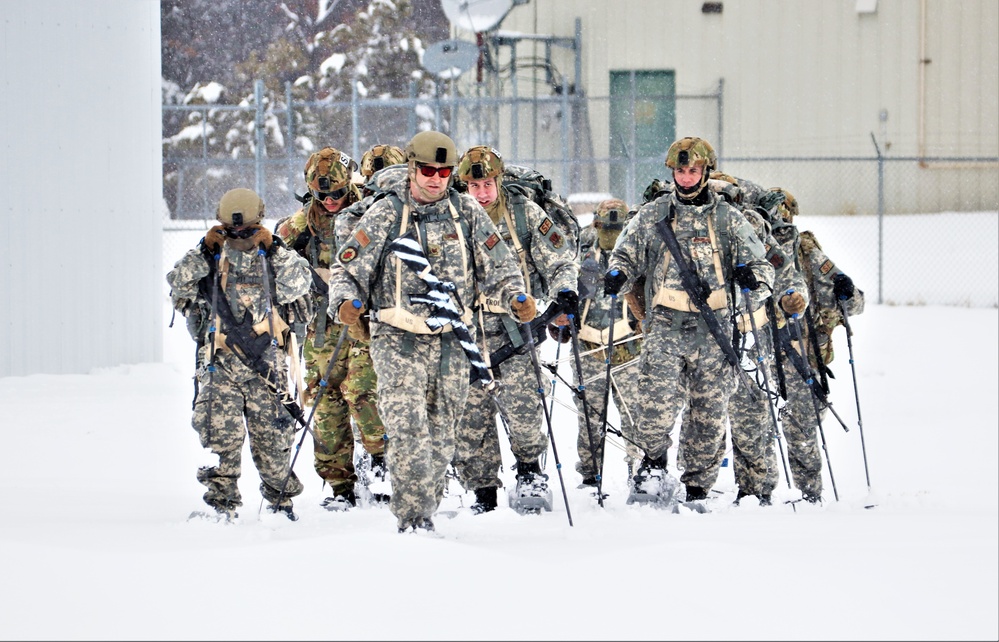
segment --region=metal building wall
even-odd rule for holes
[[[97,368],[162,360],[163,311],[160,44],[160,9],[158,0],[37,0],[33,2],[0,2],[0,258],[0,377],[13,375],[87,373]]]
[[[723,156],[775,155],[873,156],[872,132],[887,153],[897,156],[995,156],[999,151],[999,6],[995,0],[877,0],[875,13],[858,13],[856,0],[722,0],[722,13],[703,13],[700,0],[534,0],[514,7],[499,30],[572,37],[576,17],[582,19],[582,85],[589,96],[607,95],[610,70],[676,69],[677,93],[712,92],[724,78]],[[597,155],[607,152],[607,122],[593,122],[593,139]],[[572,77],[572,52],[556,47],[551,51],[558,69]],[[544,56],[543,46],[524,45],[518,56]],[[710,140],[714,133],[678,131],[678,135],[702,135]],[[947,168],[926,167],[930,174],[942,175]],[[529,84],[521,81],[521,91],[527,93]]]

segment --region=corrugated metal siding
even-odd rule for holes
[[[4,335],[0,342],[0,375],[88,373],[96,368],[162,360],[163,305],[160,50],[159,0],[51,0],[41,3],[0,3],[0,27],[3,31],[0,98],[0,122],[4,122],[0,179],[4,196],[0,212],[2,267],[0,278],[0,316]]]
[[[857,14],[855,0],[726,0],[722,14],[701,14],[701,2],[689,0],[534,0],[513,9],[501,26],[501,30],[572,37],[576,17],[582,18],[583,86],[589,96],[607,95],[609,70],[638,69],[675,69],[679,94],[712,91],[722,77],[725,82],[724,154],[730,156],[757,155],[873,155],[872,132],[881,137],[880,110],[887,110],[886,132],[893,156],[918,155],[919,130],[920,2],[913,0],[878,0],[876,14]],[[974,156],[999,154],[999,4],[993,0],[926,0],[926,133],[926,156]],[[554,48],[557,68],[570,75],[573,68],[571,52]],[[601,123],[593,123],[596,153],[606,150],[606,137],[599,136]],[[523,44],[518,56],[543,55],[542,47]]]

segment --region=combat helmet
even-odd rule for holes
[[[356,162],[347,155],[332,147],[327,147],[310,155],[304,170],[305,181],[314,198],[319,201],[323,201],[330,197],[336,200],[346,195],[349,191],[352,174],[357,168]]]
[[[406,160],[412,166],[416,163],[454,167],[458,162],[457,150],[454,141],[444,133],[433,131],[423,131],[416,134],[408,143],[405,149]]]
[[[783,194],[784,198],[783,202],[779,204],[777,210],[783,220],[790,223],[799,214],[799,210],[797,202],[794,196],[788,190],[774,186],[767,191]]]
[[[374,145],[362,155],[360,168],[360,172],[366,179],[376,172],[385,167],[406,162],[405,152],[399,147],[392,145]]]
[[[264,219],[265,206],[263,201],[253,190],[246,188],[236,188],[225,193],[222,197],[217,208],[216,219],[228,228],[239,228],[257,224]]]
[[[500,153],[496,150],[487,146],[475,146],[467,150],[458,164],[457,173],[459,179],[466,182],[472,180],[481,180],[499,177],[504,171],[504,162]]]
[[[619,199],[612,198],[600,202],[594,212],[593,227],[599,230],[614,231],[618,231],[622,230],[628,218],[629,209],[626,203]]]
[[[697,137],[686,137],[673,143],[668,150],[665,161],[666,167],[674,170],[679,167],[694,166],[703,167],[702,178],[696,187],[685,189],[675,182],[675,190],[684,200],[691,200],[697,197],[707,184],[711,172],[717,167],[717,157],[711,145],[706,141]]]

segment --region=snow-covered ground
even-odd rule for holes
[[[577,486],[574,416],[556,404],[553,426],[573,523],[570,527],[552,455],[547,458],[555,500],[554,512],[522,517],[505,506],[479,517],[462,508],[454,519],[437,518],[438,537],[396,533],[395,520],[385,507],[330,514],[318,505],[324,495],[311,465],[311,439],[304,440],[296,468],[307,488],[295,502],[300,521],[259,513],[258,479],[245,448],[240,521],[232,526],[185,519],[202,504],[195,469],[210,461],[190,426],[194,348],[181,320],[165,331],[164,363],[116,367],[89,374],[0,378],[5,443],[0,458],[0,488],[7,502],[0,518],[0,639],[871,639],[999,639],[999,413],[996,402],[999,311],[995,307],[893,306],[874,303],[874,275],[845,258],[849,236],[819,233],[824,247],[868,294],[867,311],[853,320],[855,366],[871,486],[867,486],[846,335],[837,329],[832,402],[851,430],[845,432],[831,416],[823,425],[840,501],[835,502],[828,474],[823,506],[785,504],[799,495],[781,480],[773,507],[730,506],[734,490],[731,468],[723,468],[713,512],[673,514],[626,503],[626,472],[621,448],[608,447],[604,508]],[[993,296],[999,288],[999,270],[993,259],[978,284]],[[451,509],[472,502],[456,491],[444,500]],[[552,360],[555,345],[543,343],[542,358]],[[571,393],[560,383],[555,394],[567,403]],[[512,485],[508,465],[501,476]]]

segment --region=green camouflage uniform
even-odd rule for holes
[[[378,380],[378,409],[391,444],[386,455],[393,486],[390,507],[402,530],[432,516],[443,497],[447,468],[454,456],[456,427],[468,396],[470,364],[449,325],[444,333],[428,334],[404,330],[378,319],[387,309],[398,308],[420,320],[430,315],[428,305],[410,301],[409,295],[424,295],[429,287],[406,265],[400,265],[385,247],[397,237],[415,231],[434,274],[443,281],[454,282],[456,289],[452,299],[463,311],[475,301],[477,291],[504,303],[508,309],[514,297],[526,289],[518,266],[489,217],[472,197],[449,190],[449,197],[424,206],[410,199],[409,178],[403,174],[387,188],[395,196],[382,196],[368,208],[338,252],[339,271],[334,271],[330,285],[330,315],[336,315],[342,301],[357,299],[372,311],[371,354]],[[406,230],[400,230],[402,203],[409,206],[409,219]],[[453,199],[460,222],[453,220],[450,205]],[[395,298],[398,273],[401,297]],[[463,257],[467,259],[468,271],[463,268]]]
[[[583,351],[596,350],[579,359],[585,383],[586,405],[589,409],[589,432],[587,426],[582,399],[574,395],[574,400],[578,414],[577,451],[579,458],[575,468],[584,479],[594,477],[598,473],[591,453],[595,452],[599,461],[603,460],[601,429],[606,391],[606,352],[602,349],[605,345],[580,339],[580,345]],[[611,392],[621,419],[621,431],[627,440],[634,440],[633,423],[637,420],[639,406],[636,382],[638,370],[633,362],[640,355],[642,339],[634,339],[614,348],[611,358],[612,369],[627,363],[633,365],[620,374],[612,374],[613,383]],[[611,297],[605,295],[602,275],[607,272],[610,253],[599,248],[596,230],[588,226],[580,236],[580,265],[586,260],[595,260],[599,266],[598,278],[594,284],[595,291],[591,299],[580,300],[580,318],[581,330],[588,326],[597,331],[605,330],[609,326]],[[617,297],[618,306],[615,312],[615,321],[620,321],[623,307],[631,328],[639,329],[639,323],[628,306],[623,304],[623,297]],[[615,331],[615,343],[637,333],[630,329],[623,337]],[[574,385],[579,386],[579,378],[574,367],[572,377]],[[593,436],[593,450],[590,445],[590,432]]]
[[[315,470],[330,487],[333,494],[342,496],[353,490],[357,477],[354,464],[354,435],[351,423],[352,416],[358,430],[364,450],[373,456],[385,453],[385,430],[377,412],[376,378],[370,355],[369,342],[349,336],[344,341],[315,412],[314,431],[329,452],[316,448],[314,455]],[[303,209],[277,224],[278,234],[320,271],[330,269],[335,253],[335,226],[343,211],[335,214],[327,212],[321,204],[310,200],[308,217]],[[322,378],[328,366],[343,326],[332,322],[326,315],[326,295],[313,287],[313,294],[318,313],[315,322],[310,324],[303,350],[306,367],[306,402],[311,403],[319,395]]]
[[[743,214],[708,191],[703,205],[687,203],[670,193],[642,206],[618,240],[609,263],[609,270],[619,269],[627,278],[623,292],[640,277],[645,276],[644,298],[649,309],[645,321],[645,336],[639,366],[640,419],[636,428],[636,441],[649,458],[662,459],[673,442],[669,434],[686,400],[689,423],[680,436],[685,468],[681,479],[687,486],[707,490],[715,484],[720,464],[720,445],[724,442],[728,401],[737,386],[736,370],[729,363],[698,312],[681,311],[653,303],[660,289],[683,290],[675,259],[664,265],[666,246],[655,226],[671,207],[674,211],[676,236],[692,270],[712,290],[724,290],[729,306],[714,312],[722,328],[727,330],[733,307],[731,295],[734,266],[744,262],[762,285],[751,293],[754,309],[769,295],[775,271],[765,258],[765,249]],[[714,216],[714,228],[721,255],[722,281],[716,277],[707,223],[710,216]]]
[[[209,275],[211,256],[200,246],[187,252],[167,275],[175,308],[186,312],[199,345],[198,362],[199,391],[196,399],[192,422],[203,446],[219,456],[219,465],[200,468],[196,478],[208,488],[203,500],[217,510],[231,510],[243,504],[237,482],[241,473],[241,454],[245,431],[249,436],[252,456],[261,480],[260,492],[269,503],[274,504],[287,477],[282,507],[291,507],[291,497],[301,494],[303,487],[296,475],[289,470],[289,454],[297,425],[267,382],[226,348],[217,348],[212,360],[209,335],[212,283],[207,283],[208,298],[199,292],[199,283]],[[266,322],[267,298],[262,288],[263,270],[257,250],[237,251],[226,241],[222,254],[228,266],[224,291],[235,318],[241,319],[247,310],[252,323]],[[302,299],[309,292],[309,276],[306,262],[275,239],[268,259],[274,305],[285,320],[284,307],[295,302],[300,310],[311,310]],[[271,345],[264,351],[264,359],[275,366],[277,382],[287,381],[286,355],[282,349]],[[213,361],[214,372],[209,371],[208,364]]]

